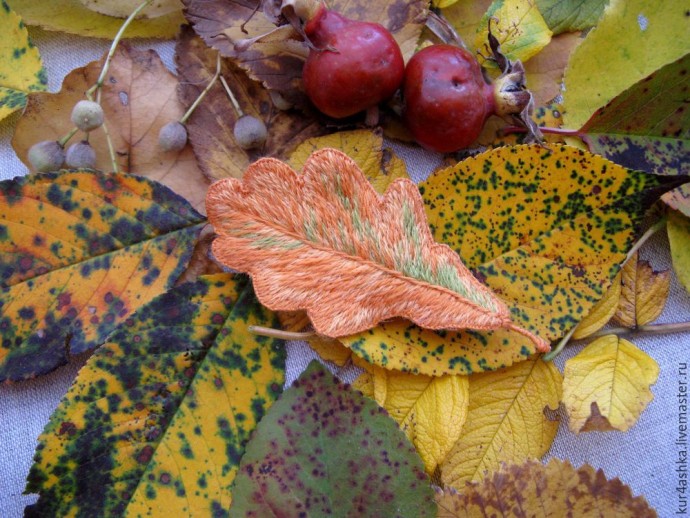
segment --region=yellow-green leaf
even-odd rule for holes
[[[451,488],[437,491],[438,518],[470,518],[508,516],[553,517],[579,517],[656,518],[656,514],[643,497],[633,497],[630,488],[617,479],[607,480],[603,472],[585,464],[577,470],[566,461],[552,459],[547,465],[531,460],[524,463],[502,466],[498,472],[480,482],[469,484],[458,491]]]
[[[460,489],[467,482],[481,480],[487,473],[497,470],[502,462],[517,463],[544,455],[549,448],[557,432],[559,422],[547,419],[544,412],[546,408],[556,409],[560,402],[562,378],[554,364],[537,358],[496,372],[477,374],[469,378],[469,412],[460,436],[441,468],[442,480],[444,484]]]
[[[671,251],[673,267],[678,279],[690,294],[690,219],[678,212],[674,211],[669,211],[669,218],[667,226],[667,230]]]
[[[0,325],[3,341],[0,345],[0,379],[18,380],[46,373],[67,362],[71,354],[77,354],[100,345],[110,332],[133,311],[173,285],[189,261],[196,239],[206,220],[185,201],[162,185],[142,177],[123,174],[107,174],[94,171],[65,171],[57,173],[30,175],[0,182],[0,309]]]
[[[600,157],[572,147],[554,145],[550,151],[538,146],[514,146],[494,149],[435,173],[419,185],[425,203],[428,220],[437,241],[444,242],[455,249],[468,267],[509,305],[514,321],[548,341],[562,336],[581,320],[603,296],[613,280],[633,243],[647,208],[662,194],[685,180],[675,176],[663,177],[626,169]],[[523,335],[503,330],[488,332],[433,332],[396,320],[343,340],[355,353],[370,362],[391,369],[431,375],[450,373],[467,373],[497,369],[525,359],[536,351]]]
[[[508,59],[525,61],[538,53],[550,42],[552,34],[534,1],[530,0],[495,0],[491,5],[480,22],[474,42],[476,49],[485,50],[488,42],[489,19],[493,18],[495,22],[491,23],[492,34],[496,37],[501,45],[501,50]],[[484,51],[483,55],[488,53]]]
[[[570,32],[579,31],[591,28],[597,23],[603,12],[608,0],[536,0],[536,4],[550,29],[556,34],[564,32]]]
[[[285,352],[280,342],[250,333],[249,325],[275,325],[276,318],[257,302],[247,279],[233,279],[229,274],[216,274],[182,285],[157,298],[128,318],[90,358],[42,433],[28,480],[27,491],[40,493],[32,511],[39,516],[144,516],[211,516],[230,507],[231,489],[246,444],[256,425],[283,388]]]
[[[433,474],[435,470],[446,458],[451,449],[459,438],[467,415],[469,401],[468,394],[468,377],[458,375],[448,375],[437,377],[417,375],[384,369],[373,365],[366,365],[367,371],[360,376],[354,386],[377,401],[398,423],[415,447],[424,462],[427,473]],[[357,364],[363,366],[362,361]]]
[[[80,0],[52,0],[47,2],[32,0],[10,0],[11,7],[21,16],[28,25],[37,25],[47,30],[58,31],[90,37],[112,39],[118,31],[122,25],[124,19],[100,14],[87,8]],[[124,36],[128,38],[173,38],[177,33],[181,24],[186,23],[181,9],[153,19],[144,19],[134,20],[128,27]]]
[[[595,111],[609,102],[617,95],[658,69],[690,52],[690,19],[687,15],[687,7],[683,2],[648,0],[611,0],[598,24],[573,53],[565,74],[564,113],[564,126],[576,129],[582,127]]]
[[[615,314],[619,305],[622,286],[620,280],[621,274],[619,273],[613,281],[611,286],[598,303],[594,305],[586,316],[580,321],[572,335],[573,340],[581,339],[591,335],[599,330],[608,323]]]
[[[656,382],[660,370],[654,359],[629,342],[614,335],[607,335],[594,341],[578,354],[566,362],[563,383],[563,401],[569,416],[569,426],[572,432],[617,430],[626,431],[635,423],[644,409],[653,398],[650,386]]]
[[[301,170],[310,155],[315,151],[326,148],[333,148],[341,150],[354,160],[378,193],[383,194],[389,185],[397,178],[409,178],[404,161],[395,155],[392,150],[384,146],[383,135],[381,129],[375,130],[361,129],[348,131],[336,132],[324,136],[311,138],[304,141],[292,152],[287,162],[294,170]]]
[[[619,324],[629,328],[634,328],[648,324],[657,319],[663,310],[670,290],[670,271],[657,272],[653,270],[650,264],[646,261],[640,261],[636,252],[624,266],[621,272],[621,289],[620,300],[614,318]]]
[[[126,18],[143,3],[141,0],[79,0],[84,6],[93,11],[106,15],[119,18]],[[150,2],[140,13],[137,18],[155,18],[181,10],[183,5],[181,0],[156,0]]]
[[[26,105],[26,92],[46,90],[47,86],[47,79],[38,50],[30,41],[27,30],[21,18],[2,0],[0,4],[0,33],[2,37],[0,41],[0,120]]]

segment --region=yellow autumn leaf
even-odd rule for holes
[[[373,399],[388,412],[406,434],[417,450],[424,463],[427,473],[432,474],[438,465],[442,463],[459,438],[467,415],[468,405],[468,377],[459,375],[446,375],[438,377],[412,374],[389,370],[359,361],[357,364],[367,370],[354,382],[354,387]]]
[[[26,105],[27,93],[33,91],[41,91],[47,89],[47,79],[38,50],[29,39],[28,32],[21,18],[2,0],[0,4],[0,33],[2,37],[0,41],[0,120]]]
[[[141,5],[142,0],[79,0],[83,5],[92,11],[109,16],[121,18],[127,18],[136,9]],[[139,18],[155,18],[178,11],[181,11],[183,7],[181,0],[154,0],[140,12]]]
[[[629,342],[614,335],[607,335],[596,340],[590,344],[577,355],[566,362],[563,383],[563,400],[569,416],[569,428],[576,433],[587,431],[628,430],[637,420],[642,411],[653,398],[650,386],[656,382],[660,370],[654,359]]]
[[[530,0],[495,0],[481,20],[474,41],[475,47],[485,55],[490,54],[486,49],[488,40],[489,20],[494,20],[491,24],[492,33],[498,40],[501,45],[501,49],[505,56],[512,60],[526,61],[538,53],[549,44],[552,34],[534,2]]]
[[[389,149],[384,147],[382,130],[374,130],[362,129],[357,130],[337,132],[323,136],[310,138],[301,143],[291,154],[287,162],[294,170],[301,170],[310,155],[315,151],[327,148],[333,148],[341,150],[354,160],[378,193],[383,194],[388,186],[397,178],[409,178],[404,161],[397,156]]]
[[[12,0],[12,7],[24,20],[29,25],[36,25],[48,30],[58,31],[90,37],[112,39],[121,27],[123,19],[101,14],[91,10],[84,5],[81,0],[53,0],[49,1],[23,0]],[[181,24],[185,23],[185,19],[180,9],[152,19],[146,19],[134,20],[128,27],[124,37],[131,38],[137,37],[148,38],[171,38],[176,35]]]
[[[609,322],[616,312],[619,305],[621,293],[621,274],[619,273],[614,279],[610,288],[602,298],[579,323],[572,336],[573,340],[581,339],[591,335],[599,330]]]
[[[690,291],[690,220],[681,213],[676,211],[669,211],[669,218],[667,226],[667,231],[671,250],[671,254],[674,270],[680,282],[689,293]]]
[[[686,16],[687,4],[683,2],[650,0],[611,0],[598,23],[573,53],[565,73],[564,113],[564,126],[571,128],[580,128],[597,109],[605,105],[619,94],[663,66],[676,60],[690,52],[690,17]]]
[[[657,319],[663,310],[670,290],[670,271],[655,272],[647,261],[640,261],[636,252],[624,266],[621,273],[621,289],[620,300],[613,319],[625,327],[632,328],[645,325]]]
[[[503,516],[558,517],[588,517],[592,516],[624,518],[656,518],[656,514],[643,497],[633,497],[630,488],[617,479],[607,480],[603,472],[586,465],[576,469],[566,461],[553,459],[546,465],[531,459],[525,463],[502,466],[498,472],[480,482],[469,484],[458,491],[451,488],[437,491],[438,518],[479,518]]]
[[[476,50],[474,44],[477,31],[489,7],[493,2],[490,0],[461,0],[441,10],[443,16],[453,27],[467,47],[472,51]],[[480,48],[484,48],[486,40],[480,42]]]
[[[502,462],[521,462],[527,459],[540,457],[546,453],[555,437],[559,423],[548,419],[544,412],[546,408],[556,409],[559,404],[561,394],[562,376],[554,364],[537,358],[494,372],[473,374],[469,379],[469,410],[461,435],[441,467],[441,476],[444,484],[461,489],[465,482],[482,480],[486,473],[496,471]]]

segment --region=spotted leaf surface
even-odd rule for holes
[[[602,155],[623,166],[659,174],[690,174],[690,112],[687,108],[689,83],[687,75],[690,68],[690,53],[663,67],[640,81],[617,96],[609,103],[595,112],[588,122],[582,127],[583,138],[592,152]],[[673,191],[664,196],[664,201],[690,216],[690,191],[687,186]]]
[[[231,503],[230,487],[251,432],[283,388],[285,352],[280,342],[248,332],[249,325],[275,325],[275,318],[257,302],[247,278],[234,279],[228,274],[216,274],[179,286],[151,301],[122,323],[88,361],[41,435],[26,490],[41,495],[32,510],[39,516],[222,516]]]
[[[187,202],[164,186],[143,178],[122,174],[106,174],[93,171],[67,171],[30,176],[0,182],[0,328],[3,334],[0,349],[0,380],[18,380],[46,373],[67,361],[70,354],[83,352],[100,345],[108,334],[135,309],[170,287],[184,270],[204,220]]]
[[[469,518],[483,516],[506,516],[506,510],[516,510],[511,515],[548,517],[573,516],[614,516],[618,518],[656,518],[657,514],[641,496],[633,497],[631,490],[617,478],[608,480],[602,470],[596,470],[587,464],[576,469],[566,461],[553,459],[546,465],[534,460],[502,467],[500,471],[482,481],[465,486],[456,490],[452,488],[437,491],[438,518]]]
[[[349,335],[372,327],[382,320],[396,316],[407,318],[429,329],[478,329],[513,328],[505,307],[485,286],[475,279],[449,247],[434,242],[427,226],[422,202],[415,184],[405,179],[394,180],[383,197],[377,193],[353,160],[339,150],[325,149],[313,153],[305,164],[301,175],[277,159],[263,159],[249,167],[242,179],[227,178],[214,183],[207,194],[207,211],[218,236],[213,244],[213,254],[223,265],[252,275],[258,297],[269,309],[286,311],[306,310],[317,332],[330,337]],[[537,345],[545,345],[532,336]]]
[[[0,40],[0,120],[25,106],[27,92],[45,90],[47,86],[47,79],[38,50],[33,45],[29,39],[28,32],[21,18],[2,0],[0,4],[0,32],[4,36]]]
[[[535,146],[514,146],[494,149],[436,173],[420,184],[427,214],[435,239],[454,248],[468,267],[508,304],[515,322],[547,340],[556,340],[576,325],[603,296],[626,257],[647,208],[665,192],[686,181],[686,177],[654,175],[626,169],[600,157],[575,148],[554,146],[551,151]],[[345,341],[356,353],[371,362],[389,368],[434,375],[491,370],[512,364],[534,354],[534,346],[521,335],[504,329],[488,332],[432,332],[401,322],[388,322],[372,330],[349,338]]]
[[[419,457],[398,427],[382,408],[330,375],[318,362],[312,362],[308,368],[271,408],[257,427],[255,435],[247,446],[233,489],[233,500],[230,516],[367,516],[403,516],[416,517],[435,516],[433,493]]]

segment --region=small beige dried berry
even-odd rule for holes
[[[160,129],[159,136],[159,146],[164,152],[179,151],[183,149],[187,142],[188,136],[186,128],[182,123],[175,121],[165,125]]]
[[[41,141],[30,148],[28,152],[28,159],[33,169],[39,172],[48,172],[58,170],[61,168],[65,160],[65,153],[63,147],[56,141]]]
[[[72,168],[94,168],[96,164],[96,155],[95,151],[88,141],[81,141],[71,145],[67,150],[65,159],[66,165]]]
[[[74,107],[71,114],[71,120],[76,127],[85,132],[91,131],[101,126],[104,121],[104,115],[102,107],[97,102],[86,100],[80,100]]]
[[[244,115],[236,121],[233,131],[236,141],[241,148],[246,150],[261,147],[265,142],[267,138],[267,129],[264,122],[250,115]]]

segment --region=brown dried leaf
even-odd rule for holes
[[[658,516],[643,497],[633,497],[630,489],[617,478],[608,481],[603,472],[586,465],[576,469],[566,461],[552,459],[546,466],[535,460],[506,466],[481,482],[468,484],[458,491],[452,488],[437,491],[438,518],[449,518],[499,516],[579,517],[592,516],[614,516],[618,518],[650,518]],[[514,514],[510,510],[520,511]]]
[[[640,261],[636,252],[622,269],[621,285],[621,295],[617,310],[613,318],[621,325],[630,328],[634,328],[650,323],[657,319],[663,310],[670,290],[670,271],[657,272],[653,270],[650,264],[646,261]]]
[[[221,83],[217,82],[187,121],[189,136],[200,167],[209,178],[218,179],[229,177],[240,178],[249,164],[261,156],[283,158],[303,140],[327,132],[323,125],[299,112],[278,110],[273,104],[268,91],[255,81],[250,80],[244,72],[227,59],[222,59],[222,73],[244,113],[258,118],[266,124],[268,131],[268,140],[262,149],[246,151],[238,146],[233,135],[233,128],[238,116]],[[208,83],[216,71],[217,52],[209,47],[187,27],[177,42],[176,59],[181,84],[180,96],[184,105],[191,105]]]
[[[305,102],[301,84],[301,73],[303,62],[308,53],[308,49],[299,36],[290,26],[282,26],[277,31],[275,25],[258,8],[259,0],[242,3],[236,0],[184,0],[187,18],[206,43],[237,62],[252,78],[260,81],[268,88],[280,92],[293,103],[301,105]],[[378,22],[389,29],[399,44],[406,60],[413,54],[426,17],[428,2],[421,0],[400,0],[371,2],[366,0],[335,0],[328,3],[330,8],[352,19]],[[275,31],[247,48],[238,49],[236,43]]]
[[[203,210],[203,202],[208,183],[197,166],[191,147],[187,146],[180,152],[162,153],[158,148],[158,132],[162,126],[181,117],[185,110],[176,97],[177,80],[167,69],[154,50],[135,50],[122,42],[113,58],[108,76],[103,86],[101,103],[105,114],[106,125],[114,146],[120,171],[138,174],[163,183],[188,200],[197,210]],[[101,71],[101,61],[95,61],[66,75],[60,93],[36,93],[30,95],[26,110],[18,122],[12,142],[15,151],[21,160],[28,165],[27,152],[34,143],[44,140],[58,140],[74,127],[69,117],[73,106],[96,81]],[[98,129],[90,132],[89,141],[96,151],[96,168],[107,171],[113,170],[104,130]],[[79,133],[72,141],[84,135]]]

